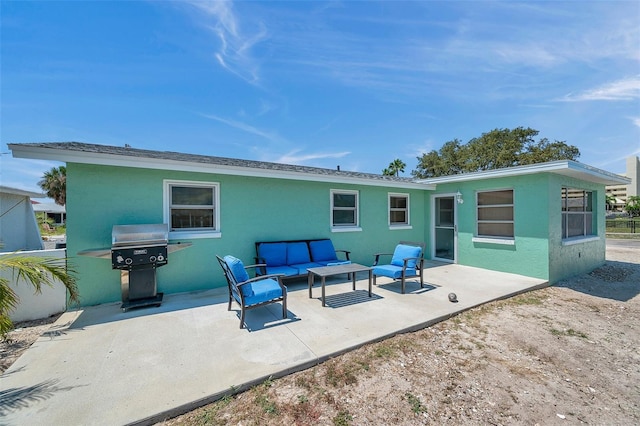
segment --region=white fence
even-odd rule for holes
[[[23,321],[46,318],[52,315],[66,311],[67,302],[67,294],[66,289],[62,283],[57,280],[54,283],[53,288],[43,284],[41,294],[36,294],[32,284],[21,280],[16,283],[16,277],[12,270],[4,269],[0,271],[0,276],[8,279],[10,283],[10,287],[15,291],[19,298],[19,302],[16,310],[12,311],[9,316],[13,322]],[[38,257],[59,258],[62,263],[66,255],[66,250],[62,249],[57,249],[53,250],[44,250],[26,251],[14,253],[0,253],[0,256],[15,255],[21,256]]]

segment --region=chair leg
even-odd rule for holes
[[[232,310],[231,309],[232,302],[232,298],[230,295],[228,305],[228,311]]]
[[[244,328],[245,320],[245,309],[243,305],[241,308],[240,325],[240,329]]]
[[[286,296],[283,300],[282,304],[283,314],[283,319],[286,319],[287,317],[287,307]]]

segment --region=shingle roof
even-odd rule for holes
[[[166,151],[159,151],[135,148],[127,146],[123,147],[75,142],[41,142],[39,143],[24,143],[8,144],[11,150],[23,148],[37,148],[71,152],[78,152],[92,154],[99,156],[115,156],[177,162],[194,163],[206,165],[268,171],[306,174],[310,175],[354,178],[393,183],[415,183],[415,179],[402,177],[386,176],[379,174],[366,173],[314,167],[249,160]]]

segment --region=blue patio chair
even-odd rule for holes
[[[222,257],[216,255],[224,274],[228,284],[229,294],[228,310],[231,310],[232,301],[238,303],[241,309],[240,320],[240,328],[242,329],[245,324],[245,312],[250,309],[277,302],[282,302],[282,308],[283,318],[287,318],[287,291],[282,282],[283,274],[276,274],[259,276],[254,278],[250,278],[247,272],[247,268],[255,268],[265,265],[249,265],[245,267],[241,260],[229,255]]]
[[[387,253],[381,253],[375,254],[375,259],[373,265],[373,284],[376,285],[376,276],[385,276],[396,280],[401,279],[401,293],[405,294],[405,281],[407,277],[420,277],[420,285],[422,289],[424,284],[423,273],[425,243],[418,242],[411,242],[401,241],[396,247],[393,254]],[[380,256],[392,256],[389,264],[379,264]]]

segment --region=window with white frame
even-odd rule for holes
[[[358,191],[338,190],[331,190],[331,197],[332,227],[336,228],[345,227],[355,227],[359,226],[359,197]]]
[[[477,192],[477,237],[500,238],[514,238],[514,192],[511,188],[506,190],[484,191]]]
[[[179,181],[165,181],[165,203],[167,210],[166,215],[168,219],[170,231],[174,232],[185,231],[219,231],[219,184],[215,183]]]
[[[389,213],[389,226],[405,226],[409,225],[409,194],[389,193],[388,199]]]
[[[584,190],[569,188],[562,188],[561,192],[562,202],[562,237],[563,239],[593,235],[593,192]]]

